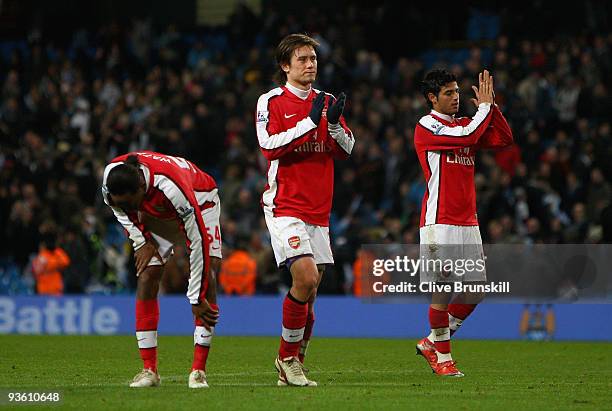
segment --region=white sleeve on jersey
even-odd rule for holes
[[[161,190],[170,201],[174,207],[178,217],[182,220],[184,230],[188,241],[190,266],[190,274],[187,292],[187,296],[191,304],[198,304],[200,301],[200,293],[202,285],[206,275],[204,272],[205,267],[204,240],[201,233],[205,231],[205,227],[199,227],[196,214],[194,208],[176,183],[166,176],[160,175],[155,175],[154,180],[154,186]]]
[[[328,124],[328,130],[331,136],[342,148],[345,151],[349,154],[351,154],[353,147],[355,142],[351,135],[342,127],[340,123],[335,124]]]
[[[270,112],[270,106],[269,102],[271,98],[282,94],[282,88],[276,88],[267,93],[260,96],[257,103],[256,128],[257,135],[260,147],[266,150],[272,150],[280,148],[289,144],[293,141],[303,136],[310,131],[318,127],[308,116],[297,122],[295,126],[286,130],[278,130],[279,126]],[[267,130],[272,122],[272,129],[277,133],[269,134]]]
[[[136,251],[142,247],[146,243],[146,239],[144,235],[141,230],[137,227],[121,209],[116,207],[110,206],[114,214],[117,219],[127,231],[130,239],[132,243],[134,251]]]

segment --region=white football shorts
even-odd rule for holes
[[[274,217],[270,211],[264,211],[266,223],[270,232],[271,242],[277,264],[280,268],[284,264],[287,259],[302,255],[313,255],[316,265],[323,264],[333,264],[334,262],[330,242],[329,227],[318,226],[306,223],[299,218],[291,217]]]
[[[486,275],[485,260],[480,231],[478,226],[460,226],[441,224],[432,224],[420,228],[420,257],[431,264],[422,266],[420,275],[421,281],[486,281]],[[442,271],[439,266],[446,266]],[[450,266],[454,269],[449,270]]]

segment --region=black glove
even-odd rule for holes
[[[338,124],[340,117],[343,112],[346,100],[346,96],[343,91],[339,96],[337,100],[328,108],[327,113],[328,124]]]
[[[313,123],[318,125],[320,121],[322,115],[322,111],[324,107],[325,93],[320,92],[313,102],[309,116]]]

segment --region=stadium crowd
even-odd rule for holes
[[[425,58],[414,56],[387,61],[375,50],[358,46],[364,43],[357,18],[344,17],[342,32],[337,24],[318,25],[311,20],[267,12],[258,17],[243,6],[232,17],[227,29],[202,34],[180,31],[173,24],[159,30],[149,19],[135,19],[129,26],[110,23],[95,30],[78,30],[67,44],[55,44],[33,30],[27,41],[3,45],[0,120],[0,262],[0,293],[31,293],[36,272],[35,256],[59,246],[71,260],[62,273],[65,293],[98,292],[132,292],[135,283],[131,252],[121,228],[100,198],[101,173],[107,161],[124,152],[147,149],[188,158],[217,179],[221,192],[224,256],[233,261],[225,269],[244,264],[257,284],[243,292],[279,293],[289,277],[276,269],[259,199],[265,185],[265,160],[259,152],[254,124],[256,98],[271,87],[273,48],[286,33],[309,31],[320,41],[318,84],[324,89],[348,93],[345,115],[357,141],[350,160],[336,163],[336,180],[331,229],[336,265],[324,278],[320,293],[353,293],[353,268],[361,243],[418,243],[418,223],[424,184],[412,141],[415,124],[428,110],[418,88],[424,73],[433,65],[449,67],[458,77],[462,95],[461,114],[472,116],[471,87],[483,66],[491,70],[495,78],[496,100],[511,124],[516,144],[509,151],[480,153],[477,162],[477,205],[483,240],[489,243],[586,243],[611,242],[612,232],[611,186],[612,178],[612,33],[556,35],[534,40],[504,32],[503,21],[490,37],[476,40],[458,50],[431,49]],[[178,249],[164,281],[165,292],[183,292],[188,271],[184,250]]]

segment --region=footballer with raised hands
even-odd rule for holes
[[[326,265],[334,262],[330,245],[329,220],[332,202],[334,175],[334,159],[346,159],[353,149],[354,138],[343,117],[346,96],[342,92],[338,98],[312,87],[317,74],[317,41],[304,34],[290,34],[281,41],[276,50],[277,73],[275,79],[280,86],[260,96],[256,107],[256,130],[260,148],[268,163],[267,184],[261,200],[277,265],[288,269],[292,277],[292,285],[283,302],[282,315],[282,331],[278,355],[275,361],[279,386],[316,386],[315,382],[307,378],[307,371],[303,364],[315,321],[314,303],[318,287]]]
[[[136,336],[144,369],[135,376],[129,387],[137,388],[158,386],[161,382],[157,367],[157,331],[159,319],[158,293],[164,265],[171,256],[174,244],[185,244],[189,258],[190,275],[187,290],[187,296],[195,319],[194,340],[194,356],[188,382],[190,388],[207,388],[206,364],[219,312],[216,302],[216,278],[221,262],[220,205],[217,186],[213,178],[185,159],[153,152],[135,152],[115,158],[105,167],[102,188],[104,200],[127,232],[133,244],[137,276],[136,319]]]
[[[486,70],[480,73],[478,87],[472,86],[476,97],[471,99],[478,111],[472,118],[455,116],[459,109],[459,89],[455,75],[443,69],[435,69],[427,73],[422,84],[422,91],[431,112],[420,119],[414,132],[414,143],[426,183],[426,191],[423,197],[420,224],[421,258],[443,260],[447,257],[485,261],[476,212],[476,198],[474,178],[475,168],[475,152],[479,149],[497,149],[507,147],[513,143],[512,132],[501,111],[494,101],[493,76]],[[429,309],[430,334],[417,343],[417,353],[425,358],[434,373],[444,376],[463,377],[463,373],[457,369],[456,364],[451,355],[451,337],[474,310],[484,296],[477,293],[460,293],[453,298],[453,293],[437,292],[432,294],[432,303]],[[445,282],[450,276],[455,281],[471,281],[477,284],[486,281],[486,270],[475,270],[467,275],[459,276],[449,272],[421,269],[421,281],[434,282]]]

